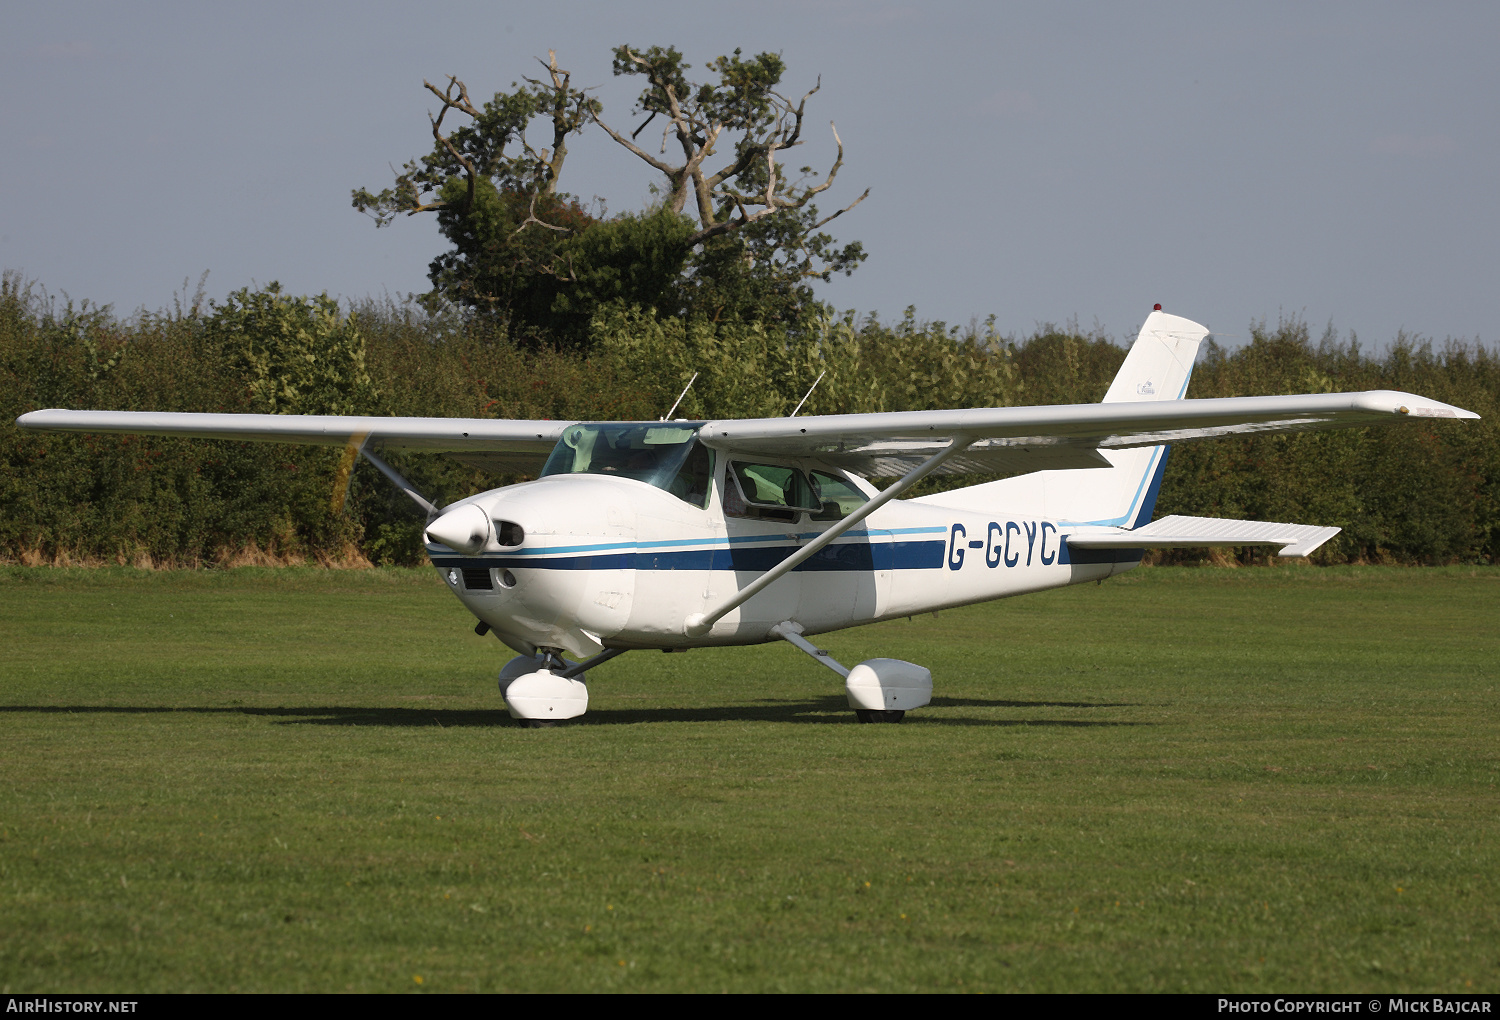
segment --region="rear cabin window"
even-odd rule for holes
[[[835,521],[840,520],[852,513],[867,501],[867,497],[850,482],[838,476],[816,470],[809,473],[821,510],[810,517],[814,521]]]
[[[727,516],[794,523],[800,513],[817,511],[819,507],[811,484],[800,470],[788,466],[738,462],[731,462],[727,471],[724,498],[724,509]]]

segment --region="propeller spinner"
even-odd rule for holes
[[[475,504],[466,504],[439,516],[428,524],[425,530],[427,541],[439,543],[465,555],[473,555],[482,550],[488,541],[491,533],[491,523],[487,514]]]

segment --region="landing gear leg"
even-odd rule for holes
[[[787,620],[770,629],[770,635],[785,640],[844,678],[849,703],[860,723],[900,723],[908,710],[929,704],[931,696],[931,674],[925,667],[895,659],[871,659],[856,665],[852,670],[844,667],[827,653],[802,637],[803,627],[794,621]]]

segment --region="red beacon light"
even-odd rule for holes
[[[1153,305],[1153,311],[1162,311],[1162,306],[1159,302]]]

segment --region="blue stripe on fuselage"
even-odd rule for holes
[[[782,534],[733,536],[718,539],[632,540],[549,547],[545,546],[514,550],[504,554],[515,558],[541,556],[553,556],[565,553],[596,553],[616,550],[637,552],[678,548],[688,546],[699,546],[711,543],[718,548],[723,548],[755,543],[783,542],[786,536]],[[876,534],[884,535],[931,534],[946,534],[947,528],[942,525],[879,530]],[[864,530],[851,530],[840,537],[847,539],[869,538],[872,532]],[[810,541],[818,536],[820,532],[808,532],[799,536]],[[434,554],[430,546],[428,554]]]
[[[525,557],[502,553],[476,557],[430,554],[433,564],[440,567],[549,569],[554,570],[626,569],[645,570],[724,570],[765,572],[798,550],[797,546],[739,547],[689,550],[640,550],[625,552],[602,551],[579,555],[544,556],[541,550]],[[899,569],[942,569],[946,547],[944,540],[883,543],[831,544],[794,569],[798,571],[869,571]]]

